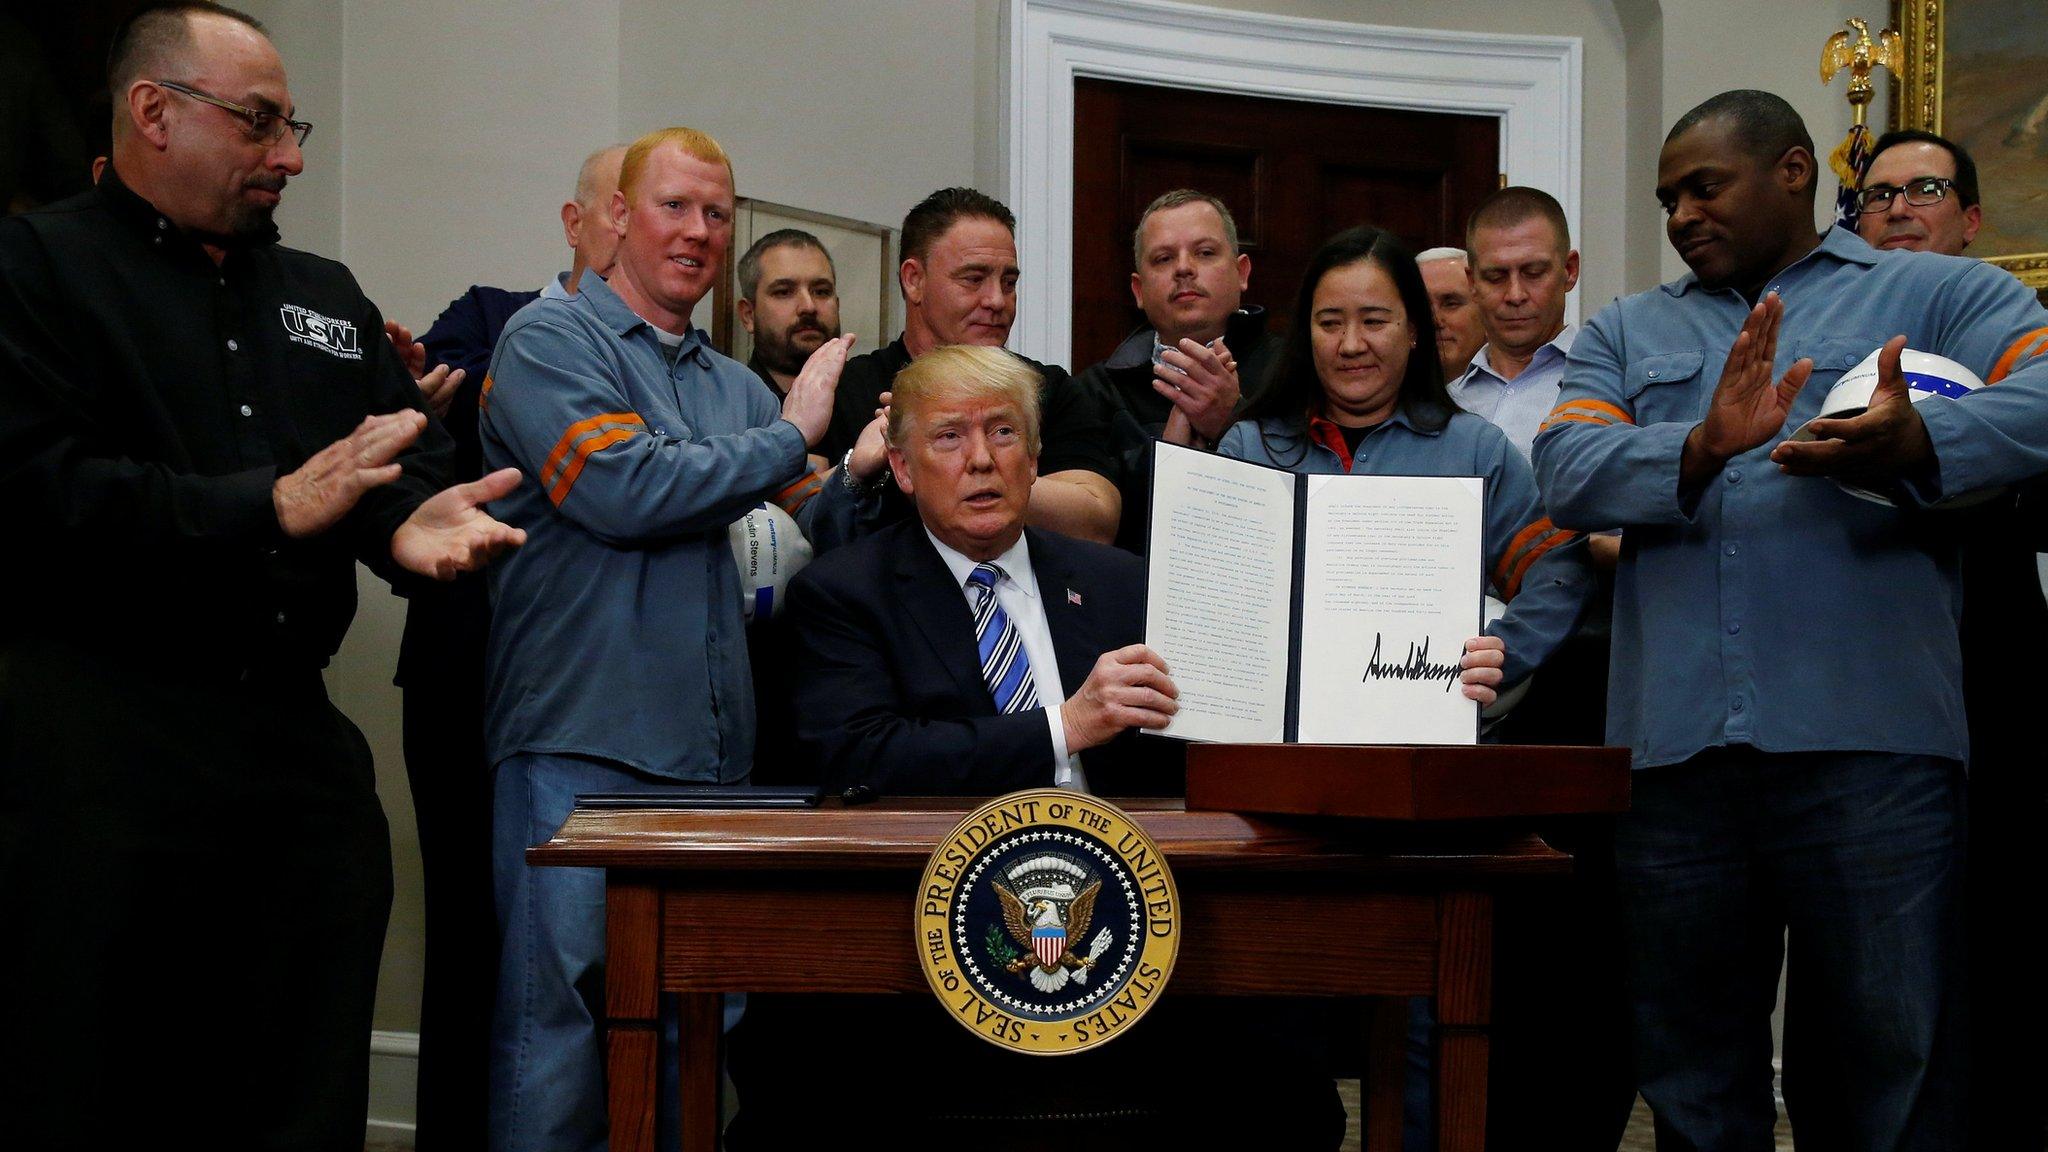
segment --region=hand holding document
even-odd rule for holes
[[[1180,709],[1164,733],[1196,741],[1253,742],[1470,744],[1477,740],[1477,706],[1459,690],[1463,644],[1481,630],[1484,481],[1472,477],[1305,476],[1160,444],[1154,467],[1145,642],[1166,657],[1181,692]]]

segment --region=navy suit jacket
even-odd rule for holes
[[[991,795],[1052,784],[1052,738],[1041,710],[999,716],[982,678],[967,600],[915,517],[822,556],[800,573],[790,585],[786,611],[796,651],[794,673],[799,744],[829,790],[862,784],[883,795]],[[1145,575],[1142,560],[1113,548],[1028,529],[1025,534],[1063,684],[1069,695],[1082,685],[1100,654],[1142,641]],[[1126,732],[1110,743],[1081,754],[1090,789],[1103,796],[1178,795],[1184,790],[1184,751],[1179,741]]]

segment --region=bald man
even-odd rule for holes
[[[389,840],[366,741],[328,699],[321,675],[353,617],[358,559],[403,588],[476,567],[524,538],[477,507],[508,492],[516,472],[443,491],[453,446],[421,409],[421,391],[446,384],[446,367],[414,384],[383,336],[383,319],[342,265],[278,245],[272,212],[302,167],[305,135],[276,49],[250,17],[206,3],[147,9],[117,31],[110,56],[112,163],[90,192],[0,223],[0,444],[21,559],[6,575],[5,602],[17,607],[0,630],[0,829],[0,985],[13,991],[0,1031],[0,1100],[11,1147],[134,1148],[203,1129],[248,1148],[361,1149],[373,999],[392,885]]]

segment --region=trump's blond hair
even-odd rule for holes
[[[890,447],[903,450],[917,415],[929,402],[948,400],[1000,400],[1008,403],[1015,412],[1027,451],[1035,458],[1040,446],[1039,373],[1028,362],[1000,348],[971,345],[955,345],[936,348],[921,355],[899,373],[892,382],[887,434]]]

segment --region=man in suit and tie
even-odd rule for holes
[[[988,795],[1053,784],[1113,796],[1180,793],[1184,760],[1178,743],[1137,734],[1167,725],[1178,696],[1165,661],[1141,641],[1145,562],[1117,549],[1024,527],[1038,451],[1038,373],[1032,364],[997,348],[957,345],[929,349],[894,377],[887,432],[891,473],[919,514],[821,557],[792,582],[786,612],[795,640],[797,736],[832,792],[860,785],[882,795]],[[1164,1006],[1128,1039],[1052,1063],[969,1039],[931,997],[756,996],[730,1037],[729,1068],[742,1105],[724,1144],[731,1150],[818,1146],[843,1137],[850,1117],[886,1116],[893,1137],[994,1149],[1063,1147],[1087,1141],[1154,1146],[1336,1147],[1345,1121],[1327,1066],[1320,1005],[1184,997]],[[1467,683],[1493,685],[1499,669],[1474,666]]]
[[[1163,658],[1142,644],[1144,562],[1116,549],[1024,527],[1039,444],[1038,380],[1033,365],[1000,349],[958,344],[931,350],[907,366],[894,382],[888,430],[890,469],[919,514],[818,560],[792,584],[787,608],[798,647],[796,697],[799,741],[833,791],[860,784],[880,794],[989,795],[1049,784],[1112,795],[1178,794],[1182,781],[1178,744],[1137,739],[1136,729],[1164,727],[1175,709],[1176,693]]]

